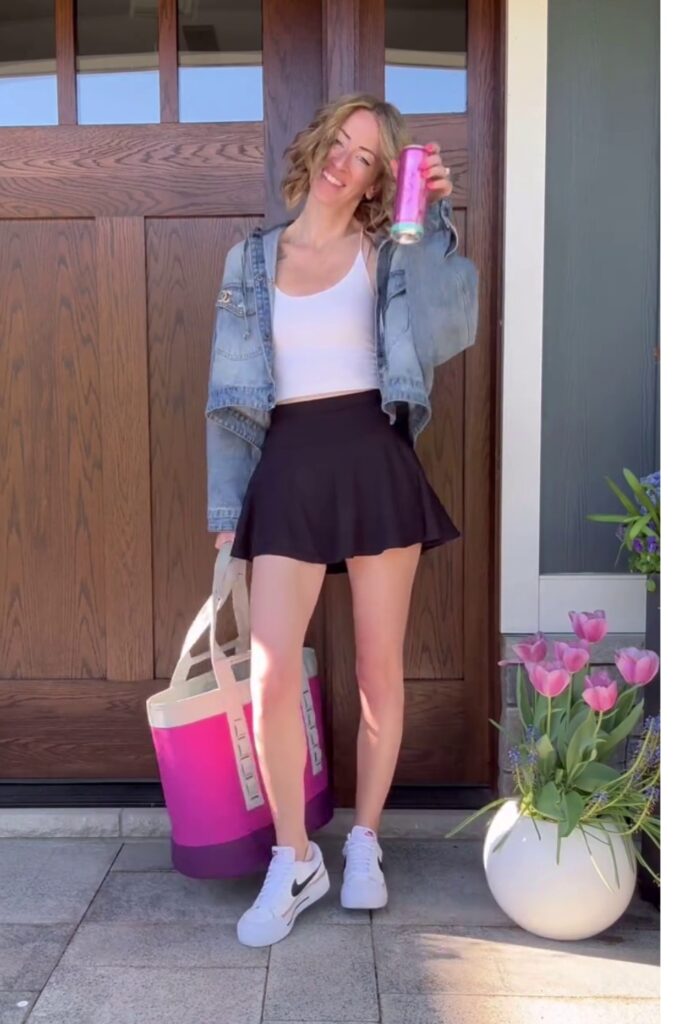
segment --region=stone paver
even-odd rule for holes
[[[82,923],[61,960],[62,964],[77,967],[147,967],[180,969],[234,967],[266,967],[268,962],[268,948],[249,948],[238,941],[233,923],[220,922],[186,923],[178,921],[153,924],[104,921],[97,923]]]
[[[379,1012],[370,925],[350,928],[337,925],[316,925],[300,930],[296,927],[287,939],[272,946],[264,1009],[264,1021],[283,1020],[379,1021]]]
[[[382,1024],[661,1024],[658,1003],[653,1000],[617,1000],[583,999],[566,1000],[538,998],[513,998],[461,996],[451,993],[436,993],[429,995],[389,995],[381,997]]]
[[[223,1024],[260,1024],[266,973],[262,968],[193,969],[185,971],[168,968],[110,967],[82,968],[60,964],[38,999],[30,1015],[30,1024],[187,1024],[192,1021],[219,1021]]]
[[[0,990],[23,989],[30,991],[40,991],[65,950],[76,926],[70,924],[60,925],[0,924]]]
[[[16,924],[49,924],[78,922],[106,875],[121,846],[120,840],[95,839],[7,839],[0,842],[0,922]]]
[[[234,924],[259,890],[264,872],[238,880],[190,880],[172,868],[168,838],[0,838],[0,1024],[184,1024],[192,1020],[214,1020],[226,1024],[451,1024],[650,1024],[659,1021],[659,914],[636,899],[626,915],[606,934],[580,943],[554,943],[518,930],[496,906],[486,886],[479,840],[381,837],[390,897],[389,907],[375,913],[344,911],[340,906],[343,830],[317,833],[331,877],[331,892],[300,918],[289,938],[269,948],[251,949],[238,943]]]
[[[180,922],[200,924],[220,922],[233,929],[238,919],[253,901],[262,884],[263,873],[239,879],[209,880],[189,878],[165,867],[158,870],[131,870],[131,864],[144,866],[155,861],[159,848],[155,841],[156,852],[148,858],[139,850],[123,855],[119,870],[112,870],[93,901],[85,918],[86,923],[102,922],[131,923],[161,923]],[[338,839],[325,838],[321,843],[331,882],[330,892],[303,915],[297,925],[297,931],[315,924],[369,925],[370,918],[367,912],[350,913],[341,908],[338,897],[343,867],[341,844]]]
[[[483,996],[498,995],[579,998],[590,997],[659,998],[659,936],[657,932],[610,931],[606,940],[599,938],[568,944],[541,939],[516,929],[479,928],[475,929],[393,928],[375,928],[374,940],[379,990],[382,994],[428,994],[436,992]]]
[[[131,871],[161,870],[174,871],[171,859],[171,851],[168,839],[140,839],[123,842],[121,849],[112,866],[111,871]]]
[[[381,842],[385,858],[385,872],[390,899],[387,907],[373,914],[373,922],[378,925],[423,924],[450,926],[509,925],[509,919],[497,905],[489,892],[483,868],[480,844],[456,839],[415,841],[402,839],[392,839]]]
[[[0,990],[0,1024],[22,1024],[26,1021],[34,1003],[38,996],[38,992],[29,992],[25,990]]]

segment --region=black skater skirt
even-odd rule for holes
[[[360,555],[376,555],[387,549],[421,544],[423,551],[461,536],[429,483],[405,427],[399,419],[392,425],[382,407],[379,389],[274,406],[260,459],[249,481],[231,551],[235,557],[250,561],[259,554],[276,554],[327,566],[326,573],[347,572],[345,559]]]

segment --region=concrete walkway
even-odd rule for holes
[[[237,942],[234,924],[259,890],[262,876],[232,881],[198,881],[179,875],[170,864],[168,839],[115,836],[99,838],[0,838],[0,1024],[262,1024],[523,1024],[652,1024],[659,1019],[659,916],[653,908],[636,900],[622,922],[597,939],[568,945],[540,940],[514,927],[489,895],[482,868],[480,840],[381,836],[390,902],[382,912],[347,912],[339,906],[344,824],[337,821],[315,835],[323,850],[333,886],[326,897],[300,917],[290,937],[267,949],[248,949]]]

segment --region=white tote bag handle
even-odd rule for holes
[[[248,601],[246,597],[246,580],[243,561],[232,558],[227,544],[219,550],[214,573],[214,584],[211,598],[210,629],[210,647],[213,672],[224,700],[235,759],[246,808],[251,809],[261,806],[265,803],[265,797],[259,782],[254,753],[243,706],[233,668],[233,662],[243,657],[249,661],[249,641],[242,650],[230,655],[216,642],[216,628],[218,611],[231,592],[235,594],[234,587],[240,578],[244,583],[245,604],[240,605],[241,597],[234,601],[235,615],[239,619],[240,641],[242,637],[242,629],[249,626]]]
[[[250,628],[249,601],[246,580],[246,563],[241,560],[231,559],[229,544],[221,546],[215,563],[212,590],[212,594],[200,609],[188,630],[182,646],[181,653],[172,675],[169,686],[176,686],[188,679],[191,668],[198,663],[208,660],[209,652],[202,652],[193,656],[190,652],[199,639],[210,625],[212,619],[228,598],[232,595],[233,607],[237,629],[237,637],[219,648],[226,652],[240,653],[248,651],[250,643]]]

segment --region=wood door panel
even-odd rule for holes
[[[191,216],[220,216],[238,212],[243,215],[261,214],[264,206],[264,128],[262,122],[218,125],[188,124],[90,126],[21,129],[3,128],[0,161],[0,217]]]
[[[472,749],[469,732],[471,716],[467,691],[462,687],[461,680],[417,680],[407,679],[405,690],[405,727],[394,782],[398,785],[434,785],[460,785],[481,783],[484,769],[477,751]]]
[[[464,673],[463,620],[463,547],[465,542],[463,537],[422,555],[415,582],[406,639],[406,677],[427,679],[462,678]],[[458,528],[464,533],[463,517],[464,433],[464,372],[461,360],[454,360],[437,368],[432,395],[433,421],[420,436],[416,450],[431,484]]]
[[[264,0],[263,9],[264,102],[266,157],[264,169],[265,179],[265,221],[267,226],[281,221],[287,214],[280,187],[284,168],[284,152],[296,133],[308,124],[323,99],[322,64],[322,19],[321,0]]]
[[[146,228],[152,511],[154,586],[154,664],[157,677],[170,677],[191,620],[209,595],[215,557],[214,536],[206,531],[206,505],[207,501],[205,415],[215,305],[227,250],[257,224],[256,218],[149,219]]]
[[[107,621],[107,677],[134,680],[152,676],[152,584],[150,520],[149,429],[147,365],[144,224],[140,218],[101,218],[97,223],[98,330],[102,356],[101,393],[103,429],[103,458],[105,533],[104,541]]]
[[[104,517],[101,388],[101,351],[97,326],[96,231],[93,221],[33,221],[27,223],[0,221],[0,279],[3,283],[3,300],[0,304],[0,518],[4,532],[3,554],[0,558],[0,677],[21,680],[34,677],[102,678],[106,670]]]
[[[26,678],[19,685],[13,680],[0,680],[0,780],[38,779],[109,780],[114,779],[157,780],[159,776],[151,735],[147,721],[145,702],[150,695],[162,689],[165,684],[158,680],[80,679],[48,678]]]

